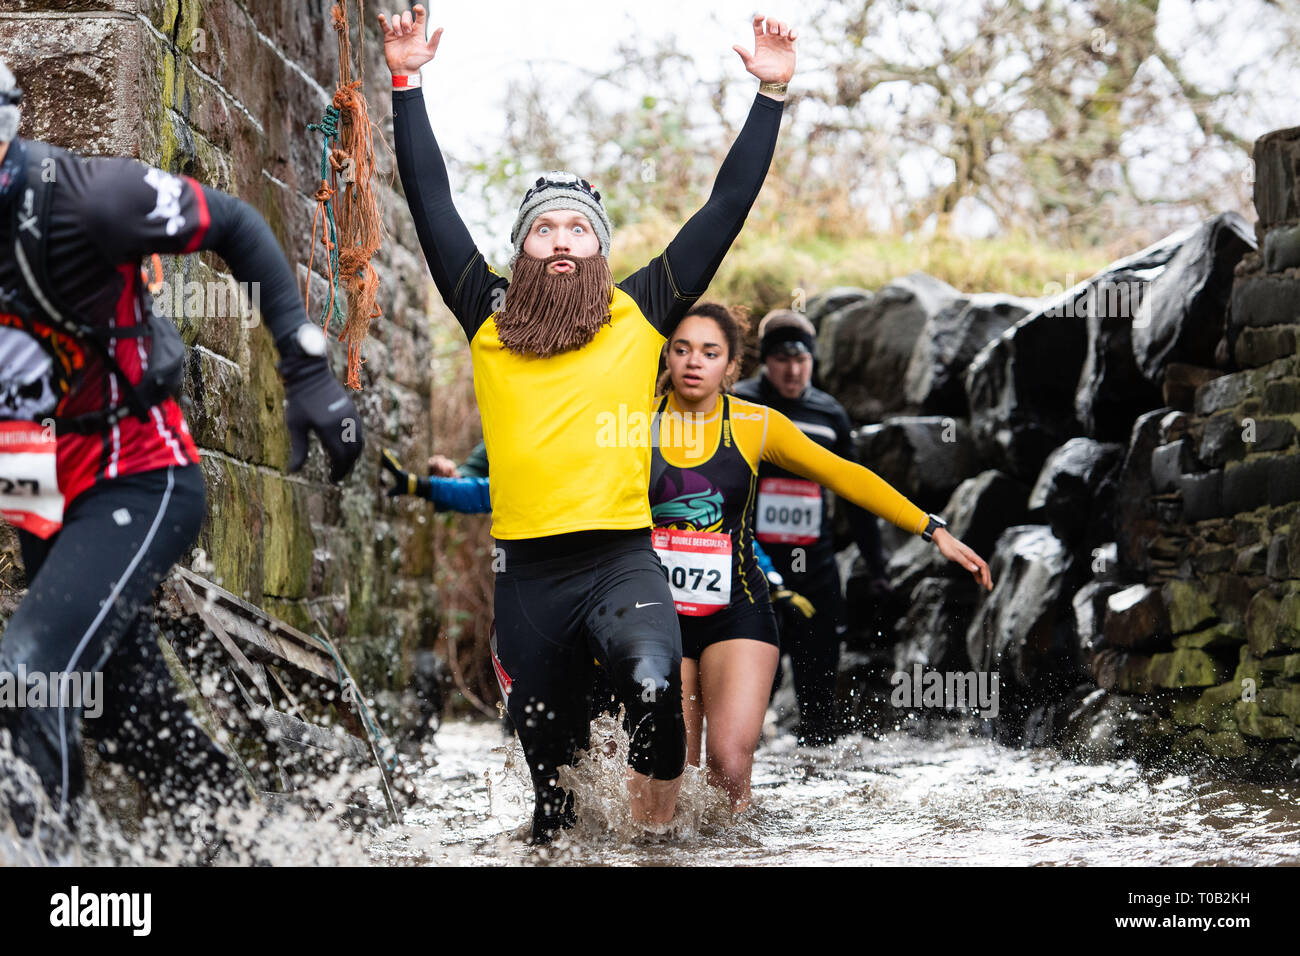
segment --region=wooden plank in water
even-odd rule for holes
[[[327,728],[308,723],[272,708],[266,708],[261,718],[268,731],[268,738],[277,745],[305,753],[326,753],[337,754],[369,764],[373,759],[370,749],[363,741],[350,735],[335,733]]]

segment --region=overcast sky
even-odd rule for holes
[[[583,81],[582,69],[605,70],[614,65],[614,51],[621,39],[635,37],[647,48],[659,39],[674,35],[694,61],[702,80],[730,77],[741,91],[747,74],[732,45],[753,46],[751,19],[756,11],[801,27],[806,20],[809,4],[782,0],[756,7],[754,0],[657,0],[650,2],[571,0],[481,0],[477,2],[426,3],[432,25],[446,28],[436,60],[424,70],[425,98],[440,145],[451,159],[467,162],[487,158],[501,139],[505,125],[502,104],[509,80],[527,76],[530,64],[545,83],[570,84]],[[1263,0],[1162,0],[1157,36],[1177,57],[1190,79],[1212,89],[1225,68],[1259,59],[1267,37],[1234,26],[1234,17],[1223,23],[1222,14]],[[1292,86],[1272,78],[1279,92],[1263,116],[1233,118],[1237,133],[1252,139],[1272,128],[1300,122]],[[505,249],[511,217],[499,215],[486,227],[480,224],[486,213],[472,195],[460,194],[457,200],[485,251]],[[1170,146],[1191,118],[1171,115],[1165,129],[1134,132]],[[1156,192],[1170,183],[1170,169],[1158,159],[1145,173]],[[733,95],[726,104],[735,125],[742,122],[751,98]],[[811,49],[805,47],[794,83],[813,84]],[[1281,0],[1283,6],[1294,16],[1298,0]],[[1287,16],[1278,6],[1269,6],[1270,15]]]

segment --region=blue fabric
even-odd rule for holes
[[[471,514],[483,514],[492,512],[489,491],[489,481],[485,478],[434,478],[427,479],[429,483],[429,499],[441,510],[448,510]]]

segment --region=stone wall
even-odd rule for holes
[[[436,604],[432,583],[431,514],[416,501],[395,505],[381,495],[376,478],[378,450],[386,444],[414,466],[431,448],[428,308],[430,287],[404,200],[396,194],[392,158],[380,139],[391,143],[391,112],[381,45],[372,26],[365,47],[365,86],[376,129],[378,193],[388,234],[376,263],[384,317],[373,324],[356,399],[364,418],[366,450],[354,473],[340,486],[327,482],[324,454],[315,446],[303,473],[287,475],[288,446],[273,344],[264,330],[208,297],[200,313],[173,307],[195,288],[220,288],[225,265],[211,254],[163,260],[169,296],[159,307],[175,317],[190,348],[185,413],[201,450],[209,497],[208,516],[194,554],[194,569],[297,626],[311,630],[313,614],[342,645],[359,677],[375,688],[403,681],[412,649],[433,644]],[[92,154],[132,156],[237,195],[255,206],[270,224],[302,282],[306,277],[321,153],[321,136],[305,127],[319,121],[337,82],[338,50],[327,0],[0,0],[0,48],[26,92],[21,134]],[[24,582],[14,563],[14,537],[3,529],[6,599],[11,608]],[[312,318],[327,299],[323,247],[317,243],[311,289]],[[334,342],[330,361],[342,378],[345,350]]]
[[[1157,760],[1211,759],[1225,772],[1270,776],[1300,774],[1300,357],[1300,128],[1264,136],[1255,148],[1257,225],[1227,211],[1174,234],[1041,301],[962,293],[921,274],[905,276],[876,291],[837,288],[809,301],[822,380],[860,423],[856,441],[860,459],[923,508],[948,517],[952,533],[989,560],[996,588],[986,593],[930,546],[885,525],[893,599],[880,597],[860,566],[847,582],[850,647],[841,676],[844,701],[864,729],[931,714],[901,715],[889,705],[891,672],[997,673],[1000,707],[985,729],[1012,743],[1059,743],[1072,753]]]
[[[1237,267],[1226,321],[1227,339],[1236,370],[1197,386],[1191,410],[1151,413],[1140,426],[1156,435],[1152,463],[1156,524],[1150,550],[1169,559],[1150,568],[1146,585],[1128,589],[1108,608],[1107,633],[1112,650],[1094,664],[1099,685],[1109,690],[1158,698],[1151,732],[1176,751],[1202,752],[1231,761],[1256,759],[1267,751],[1270,763],[1285,764],[1300,753],[1300,500],[1300,361],[1295,353],[1300,324],[1300,128],[1272,132],[1255,145],[1258,251],[1247,254]],[[1136,616],[1146,619],[1140,627],[1128,626]]]

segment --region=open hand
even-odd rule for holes
[[[453,478],[459,477],[458,469],[454,461],[445,456],[439,454],[431,456],[428,460],[428,473],[430,477]]]
[[[751,54],[739,45],[732,47],[740,56],[747,71],[764,82],[781,83],[790,81],[795,71],[795,50],[794,43],[797,38],[797,32],[784,23],[756,14],[753,19],[756,50]]]
[[[425,40],[427,19],[425,8],[418,3],[413,9],[390,19],[383,14],[377,15],[383,31],[385,56],[390,70],[394,75],[407,75],[417,73],[422,65],[434,59],[444,28],[438,28],[430,39]]]
[[[933,531],[932,540],[946,558],[959,564],[974,575],[977,585],[991,591],[993,586],[988,565],[973,550],[951,535],[944,529],[940,528]]]

